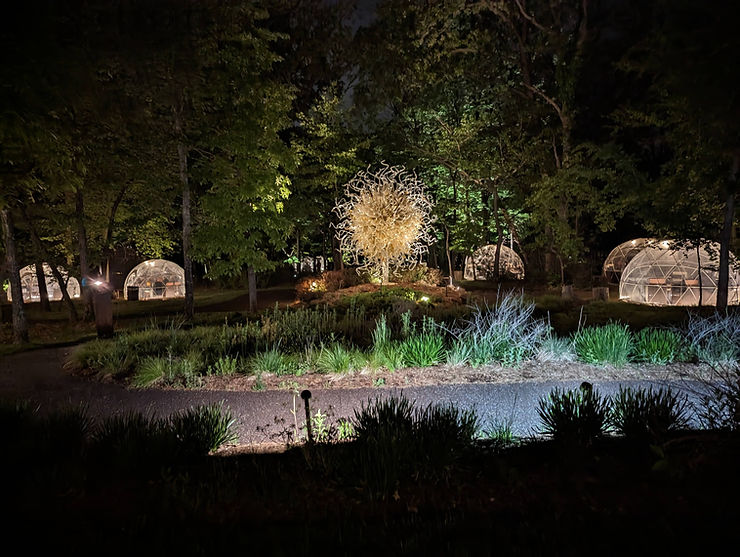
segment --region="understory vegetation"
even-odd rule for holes
[[[440,308],[407,289],[391,289],[374,293],[362,293],[335,307],[319,306],[267,311],[257,320],[242,319],[218,325],[187,326],[175,320],[153,323],[145,329],[120,333],[115,339],[91,341],[75,349],[67,363],[72,369],[125,379],[135,388],[166,384],[197,388],[204,376],[253,375],[302,375],[308,373],[349,373],[363,369],[392,371],[405,367],[426,367],[441,364],[476,367],[494,364],[513,367],[531,359],[542,363],[579,361],[587,364],[621,366],[631,362],[663,365],[675,362],[693,362],[735,368],[740,360],[740,315],[727,313],[704,316],[688,313],[686,323],[670,327],[647,327],[637,330],[616,321],[581,327],[568,336],[557,336],[547,317],[539,317],[535,302],[514,294],[502,295],[495,305]]]
[[[0,470],[12,479],[3,498],[13,511],[5,525],[24,535],[41,526],[54,545],[73,543],[82,550],[108,543],[113,554],[127,554],[144,539],[148,548],[191,554],[244,547],[269,553],[313,554],[318,545],[329,552],[373,553],[384,547],[401,547],[400,554],[447,552],[492,554],[491,535],[496,536],[495,553],[538,554],[593,554],[594,550],[625,551],[634,543],[657,552],[694,546],[696,534],[711,534],[699,546],[733,535],[740,484],[735,468],[740,446],[738,436],[728,429],[690,430],[685,398],[668,390],[623,389],[614,397],[604,397],[588,385],[570,391],[556,390],[539,402],[542,438],[514,438],[506,427],[483,428],[476,413],[445,404],[420,406],[403,396],[371,399],[351,416],[329,424],[319,410],[312,418],[315,442],[292,444],[283,454],[212,453],[234,440],[234,420],[221,405],[194,408],[163,419],[128,413],[95,423],[82,406],[43,414],[27,403],[0,404],[0,426],[7,451]]]

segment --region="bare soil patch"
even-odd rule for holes
[[[225,391],[315,389],[346,389],[374,387],[379,388],[390,388],[477,383],[507,383],[561,381],[677,381],[710,377],[711,369],[706,366],[686,363],[678,363],[667,365],[632,364],[621,367],[589,365],[575,362],[548,362],[528,361],[517,367],[508,367],[493,365],[477,367],[440,365],[422,368],[405,368],[394,371],[365,369],[343,374],[310,373],[302,375],[287,375],[263,374],[260,380],[255,376],[236,375],[232,376],[210,376],[205,378],[201,389]]]

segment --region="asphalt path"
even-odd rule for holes
[[[64,359],[70,347],[29,351],[0,358],[0,400],[31,400],[43,412],[84,403],[92,416],[98,418],[132,412],[163,416],[194,406],[212,403],[224,403],[236,418],[240,444],[252,444],[287,441],[289,433],[304,426],[305,412],[302,399],[291,391],[236,392],[228,391],[147,389],[134,391],[115,383],[103,382],[72,375],[63,368]],[[330,418],[351,417],[355,410],[375,398],[401,394],[421,405],[432,403],[453,403],[460,408],[475,410],[484,429],[508,423],[516,436],[535,436],[540,426],[537,410],[538,401],[556,388],[576,388],[581,382],[528,382],[504,384],[474,384],[412,387],[401,389],[387,388],[312,390],[311,413],[319,410]],[[667,386],[686,392],[691,399],[698,388],[697,384],[636,381],[618,382],[593,382],[593,387],[605,395],[617,393],[619,386]]]

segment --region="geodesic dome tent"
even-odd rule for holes
[[[717,296],[719,243],[708,243],[698,249],[694,247],[683,248],[673,247],[669,241],[661,241],[647,246],[630,261],[622,273],[619,286],[619,300],[658,306],[674,305],[683,306],[698,306],[701,299],[701,305],[716,305]],[[728,304],[738,304],[740,297],[740,274],[735,267],[735,258],[731,254],[728,293]]]
[[[20,278],[24,303],[40,301],[40,294],[35,265],[29,265],[20,269]],[[42,266],[44,273],[47,292],[49,301],[57,301],[63,299],[61,287],[54,276],[50,267],[47,263],[43,263]],[[66,288],[68,293],[71,298],[80,298],[80,285],[77,279],[73,277],[69,277],[68,273],[65,269],[58,267],[59,271],[66,283]],[[9,288],[7,294],[8,301],[12,301],[12,295]]]
[[[152,259],[141,263],[132,269],[124,283],[124,298],[130,300],[144,300],[177,298],[185,296],[185,284],[183,268],[173,262],[161,259]]]
[[[496,245],[486,245],[478,249],[474,252],[472,257],[466,257],[464,272],[464,280],[484,280],[493,279],[494,268],[496,249]],[[509,247],[502,244],[499,256],[499,269],[501,276],[520,280],[524,279],[524,265],[522,260],[516,252]]]
[[[610,284],[619,284],[621,275],[624,269],[631,260],[644,248],[657,242],[655,238],[639,238],[624,242],[615,247],[609,254],[606,259],[603,266],[603,275]]]

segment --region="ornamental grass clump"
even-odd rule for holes
[[[325,373],[347,373],[363,367],[364,359],[358,350],[350,348],[345,348],[341,343],[334,343],[328,346],[322,346],[316,360],[316,367],[318,372]]]
[[[610,401],[608,397],[602,397],[589,383],[584,383],[579,389],[567,390],[553,389],[548,397],[540,399],[538,405],[538,415],[542,424],[539,432],[561,442],[588,445],[605,434],[609,426],[610,412]]]
[[[627,363],[634,348],[632,336],[627,326],[619,323],[609,323],[602,326],[588,327],[578,330],[573,337],[573,345],[580,360],[586,363],[600,365],[607,364],[621,366]]]
[[[677,332],[667,329],[645,328],[638,332],[634,338],[634,342],[633,359],[638,362],[643,362],[661,365],[668,364],[683,359],[683,355],[685,351],[685,342]]]
[[[453,326],[450,332],[455,339],[453,346],[455,363],[463,363],[463,357],[473,367],[494,363],[500,363],[504,365],[516,365],[534,356],[542,342],[548,337],[550,328],[545,321],[533,318],[535,306],[533,302],[525,300],[521,295],[507,294],[501,298],[495,306],[482,308],[477,306],[473,308],[470,318],[464,321],[462,326]]]
[[[715,313],[712,317],[705,317],[689,314],[689,319],[685,334],[691,351],[699,362],[724,368],[740,368],[740,313],[726,314]]]
[[[689,424],[688,411],[688,399],[673,392],[670,388],[653,390],[653,388],[625,388],[621,387],[612,402],[611,426],[619,433],[630,439],[642,441],[659,441],[664,439],[669,433],[687,428]]]
[[[192,407],[171,415],[167,421],[166,426],[170,433],[176,440],[179,455],[185,457],[203,456],[227,444],[234,443],[237,439],[235,427],[236,420],[222,404],[212,404],[203,406]]]

